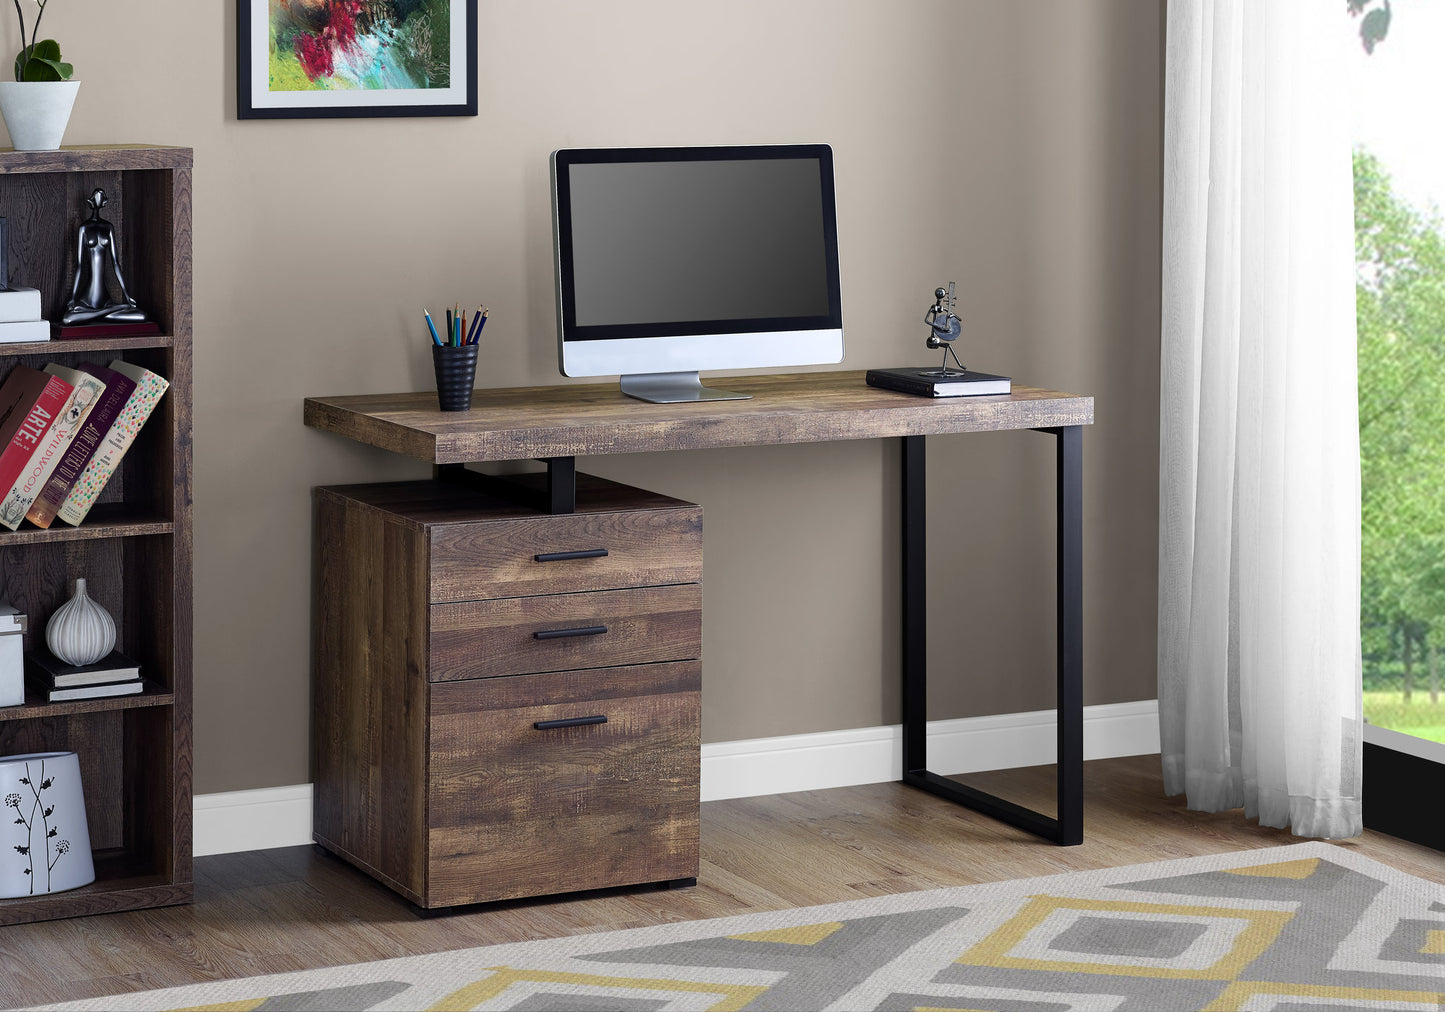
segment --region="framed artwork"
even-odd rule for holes
[[[238,0],[238,119],[477,115],[477,0]]]

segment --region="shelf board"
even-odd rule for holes
[[[100,851],[93,854],[97,878],[94,882],[76,889],[30,897],[0,899],[0,925],[186,903],[193,899],[193,886],[190,882],[172,883],[166,875],[139,871],[133,856],[122,851]]]
[[[39,172],[113,171],[156,169],[189,169],[194,165],[192,148],[184,147],[112,144],[108,145],[66,145],[52,151],[19,151],[0,147],[0,173]]]
[[[25,521],[17,531],[0,530],[0,548],[20,545],[167,534],[174,533],[174,523],[154,514],[137,514],[123,503],[96,504],[81,525],[73,527],[57,519],[49,529],[38,528]]]
[[[161,690],[155,683],[146,680],[146,687],[140,694],[64,701],[51,703],[43,701],[27,687],[26,703],[0,708],[0,722],[63,716],[95,712],[107,712],[121,710],[171,705],[175,702],[173,693]]]
[[[169,347],[174,344],[174,337],[169,335],[150,335],[138,337],[111,337],[54,339],[46,341],[0,343],[0,355],[12,355],[50,354],[104,351],[122,352],[127,350]]]

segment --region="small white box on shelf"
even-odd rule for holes
[[[10,706],[25,703],[25,686],[23,644],[23,634],[26,628],[26,616],[18,613],[18,609],[6,603],[0,603],[0,706]]]

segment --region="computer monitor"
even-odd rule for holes
[[[843,343],[832,149],[826,144],[748,146],[562,149],[552,154],[553,213],[560,369],[567,376],[621,375],[622,391],[643,400],[663,402],[747,397],[703,387],[697,371],[836,363],[843,359]]]

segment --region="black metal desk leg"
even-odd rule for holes
[[[1057,720],[1057,804],[1060,845],[1077,845],[1083,843],[1083,725],[1082,678],[1082,426],[1069,426],[1054,430],[1057,437]]]
[[[903,436],[902,625],[902,725],[904,774],[921,773],[926,769],[926,661],[927,637],[926,598],[926,502],[925,436]]]
[[[903,482],[903,666],[902,689],[903,727],[903,782],[1065,846],[1083,842],[1082,762],[1082,427],[1073,426],[1041,430],[1057,437],[1057,719],[1057,818],[1052,818],[927,770],[926,746],[926,590],[924,437],[904,437]]]

